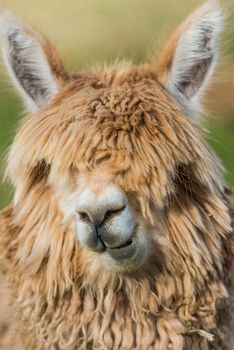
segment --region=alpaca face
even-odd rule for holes
[[[209,1],[186,20],[173,34],[165,46],[157,64],[153,63],[137,67],[130,64],[121,64],[102,70],[94,70],[74,75],[67,73],[55,50],[45,38],[33,28],[7,12],[3,14],[1,22],[4,58],[10,74],[23,97],[32,115],[25,119],[16,137],[9,156],[8,173],[16,187],[15,205],[24,203],[35,188],[50,188],[52,198],[56,198],[59,210],[65,219],[59,224],[65,223],[75,230],[77,242],[83,250],[90,252],[110,269],[121,271],[138,268],[153,256],[157,259],[163,241],[165,246],[170,246],[170,238],[165,238],[168,228],[166,222],[167,209],[172,205],[173,199],[181,196],[195,184],[209,187],[212,180],[210,173],[214,173],[212,157],[201,137],[198,125],[194,122],[193,117],[200,105],[202,93],[210,77],[217,58],[218,39],[221,28],[220,9]],[[34,204],[40,208],[40,200]]]

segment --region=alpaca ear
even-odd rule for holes
[[[57,53],[48,40],[43,37],[38,31],[10,12],[6,10],[1,13],[0,18],[0,28],[2,39],[2,47],[4,60],[11,78],[21,94],[27,106],[29,112],[34,112],[48,103],[58,91],[63,83],[67,78],[67,74],[64,69],[63,65],[58,56]]]
[[[217,2],[210,0],[189,16],[185,22],[181,24],[168,40],[159,59],[157,70],[158,79],[166,88],[183,106],[188,114],[192,114],[196,111],[200,109],[201,98],[206,86],[210,79],[216,62],[217,62],[219,47],[219,39],[222,28],[222,11]]]

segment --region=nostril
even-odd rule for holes
[[[78,211],[79,216],[81,220],[86,222],[90,222],[91,220],[88,214],[85,212]]]
[[[94,215],[89,214],[85,211],[77,211],[80,220],[84,222],[92,223],[97,231],[102,225],[106,221],[116,215],[119,215],[126,207],[126,205],[122,205],[124,206],[118,208],[112,209],[107,210],[106,212],[104,211],[100,211],[98,215],[92,214]]]
[[[116,215],[120,214],[126,207],[126,205],[123,206],[117,209],[113,209],[106,211],[103,222]]]

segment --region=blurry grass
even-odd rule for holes
[[[9,95],[6,91],[6,86],[4,89],[1,83],[0,86],[0,92],[1,90],[0,99],[0,208],[7,204],[10,201],[12,190],[8,183],[2,183],[5,169],[5,160],[7,151],[15,133],[16,126],[18,122],[16,121],[19,117],[19,101],[13,95]]]
[[[98,61],[107,62],[113,61],[117,58],[130,58],[136,62],[143,61],[155,46],[157,51],[167,35],[192,9],[205,1],[195,0],[127,0],[112,1],[108,0],[56,0],[42,0],[38,1],[24,0],[19,1],[13,0],[0,0],[0,7],[7,7],[39,28],[51,38],[62,54],[69,68],[74,69],[86,67]],[[234,103],[231,90],[228,86],[220,95],[219,90],[216,96],[221,96],[222,101],[218,101],[218,105],[222,106],[223,120],[208,122],[208,127],[211,131],[209,141],[223,161],[224,165],[228,171],[226,177],[228,182],[234,185]],[[20,118],[20,102],[13,92],[8,89],[0,67],[0,183],[4,172],[4,156],[11,142]],[[0,208],[10,201],[11,195],[10,187],[6,184],[0,184]],[[224,51],[228,51],[229,61],[233,64],[234,43],[231,39],[234,29],[229,25],[227,36],[230,40]],[[234,87],[234,73],[228,76]],[[231,6],[231,1],[224,0],[220,2]],[[228,112],[224,109],[229,102]],[[227,122],[227,116],[231,121]],[[228,94],[230,95],[226,101]]]
[[[79,66],[83,63],[88,64],[95,61],[115,58],[117,56],[131,56],[144,51],[146,47],[154,44],[160,29],[163,34],[169,30],[189,12],[193,8],[202,2],[201,0],[130,0],[127,1],[123,0],[114,1],[104,0],[49,0],[51,1],[43,0],[38,1],[24,0],[19,1],[11,0],[0,0],[0,6],[9,8],[22,17],[34,24],[39,28],[57,43],[63,55],[67,57]]]

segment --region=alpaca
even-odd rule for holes
[[[230,350],[234,348],[234,303],[233,266],[234,254],[233,207],[230,198],[230,191],[225,185],[219,160],[204,140],[200,121],[197,117],[201,111],[202,99],[218,58],[219,39],[222,27],[222,10],[216,2],[208,1],[188,17],[169,38],[159,58],[138,66],[128,63],[119,63],[104,69],[96,68],[74,74],[68,73],[53,46],[35,29],[6,10],[1,14],[1,25],[3,56],[11,78],[25,101],[28,114],[22,121],[8,155],[7,175],[15,188],[14,201],[1,212],[0,252],[17,324],[17,333],[24,350]]]

